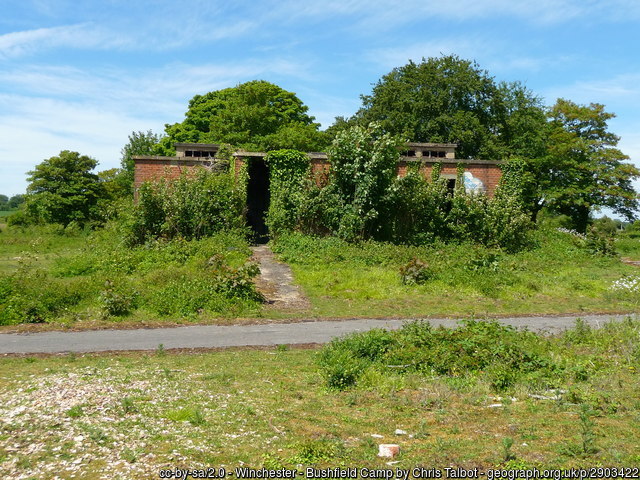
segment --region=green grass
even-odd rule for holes
[[[0,210],[0,218],[3,218],[8,216],[16,212],[14,211],[16,210],[10,211],[4,211]]]
[[[615,245],[618,252],[623,256],[637,261],[640,260],[640,232],[630,231],[618,235]]]
[[[40,478],[158,478],[159,468],[264,466],[272,468],[305,466],[387,468],[386,460],[376,457],[379,443],[398,443],[402,449],[394,468],[462,466],[468,468],[562,468],[606,466],[637,466],[640,461],[640,398],[637,387],[640,364],[640,324],[628,320],[596,331],[582,327],[565,335],[541,341],[545,352],[574,373],[550,378],[554,388],[520,380],[499,394],[481,371],[464,370],[445,375],[426,371],[400,373],[383,365],[364,374],[353,387],[343,391],[327,389],[315,349],[232,350],[190,355],[171,354],[87,355],[0,359],[0,469],[9,477]],[[395,435],[396,428],[406,431],[406,435]]]
[[[448,315],[481,317],[499,315],[637,311],[640,295],[610,291],[611,283],[623,277],[640,274],[636,267],[623,264],[619,258],[593,255],[570,235],[550,230],[538,233],[538,247],[513,254],[490,250],[469,244],[455,245],[436,244],[428,247],[399,246],[373,242],[351,245],[334,238],[315,239],[298,235],[282,236],[273,247],[283,260],[291,265],[295,277],[312,301],[312,315],[334,317],[368,316],[423,317]],[[421,285],[405,285],[401,280],[400,271],[414,257],[427,264],[428,280]]]
[[[290,264],[296,280],[310,299],[311,308],[300,312],[263,306],[252,287],[249,274],[243,266],[251,254],[246,240],[238,233],[223,233],[198,241],[157,242],[134,248],[123,247],[117,226],[93,232],[47,226],[24,228],[4,228],[0,230],[0,326],[25,329],[62,328],[99,328],[112,325],[135,326],[198,323],[235,323],[298,318],[399,317],[431,317],[448,316],[481,318],[507,315],[630,312],[638,310],[640,291],[611,289],[615,281],[640,275],[637,267],[623,264],[618,257],[594,256],[579,238],[552,230],[538,231],[536,245],[531,249],[512,254],[468,244],[436,244],[420,247],[371,242],[350,245],[336,238],[313,238],[296,234],[281,237],[271,246],[282,260]],[[618,238],[616,246],[623,256],[640,259],[640,239],[627,234]],[[423,270],[412,284],[410,277],[416,269]]]
[[[230,318],[258,315],[260,305],[243,266],[251,254],[246,241],[239,233],[223,233],[198,241],[157,242],[136,248],[127,248],[122,245],[117,230],[113,229],[85,232],[49,226],[25,228],[8,228],[0,231],[0,325],[11,325],[24,322],[61,326],[69,325],[96,326],[118,322],[140,324],[147,322],[191,322],[218,318],[222,324]]]

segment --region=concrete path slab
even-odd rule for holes
[[[256,280],[256,287],[265,297],[270,307],[282,310],[304,310],[310,308],[310,304],[308,299],[304,294],[298,285],[294,285],[292,271],[288,265],[281,262],[277,261],[269,246],[265,245],[260,245],[251,248],[253,252],[252,259],[258,263],[261,272],[259,276]]]
[[[74,332],[46,332],[22,334],[0,334],[0,354],[53,353],[152,350],[162,344],[165,349],[182,348],[218,348],[248,346],[274,346],[280,344],[326,343],[332,339],[348,333],[364,331],[374,328],[396,329],[412,319],[354,319],[334,321],[302,321],[295,323],[278,323],[255,325],[217,326],[197,326],[128,330],[101,330]],[[502,323],[539,332],[555,333],[574,326],[577,316],[564,316],[546,317],[524,317],[498,319]],[[599,327],[610,321],[620,321],[631,315],[585,315],[580,317],[590,326]],[[455,327],[460,321],[456,319],[428,319],[429,323],[435,326]],[[637,313],[632,318],[640,318]]]

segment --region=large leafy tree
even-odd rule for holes
[[[632,180],[640,176],[640,170],[626,161],[629,157],[616,148],[620,138],[608,130],[607,122],[616,116],[612,113],[606,112],[603,105],[594,103],[587,105],[580,105],[566,99],[558,99],[556,103],[549,111],[548,139],[547,154],[539,166],[541,201],[547,208],[571,217],[577,230],[584,232],[589,222],[589,216],[594,208],[607,207],[631,220],[638,208],[638,196],[632,185]]]
[[[21,194],[17,194],[8,199],[7,203],[7,207],[10,209],[16,209],[20,207],[25,201],[25,195]]]
[[[27,214],[36,221],[47,223],[58,223],[66,225],[74,221],[82,224],[98,217],[97,203],[103,194],[103,186],[97,175],[92,172],[98,163],[95,159],[72,151],[64,150],[58,155],[45,160],[36,166],[34,170],[29,172],[26,202]]]
[[[160,143],[157,152],[163,154],[172,154],[174,142],[225,143],[244,149],[266,151],[285,148],[310,151],[321,149],[327,144],[326,137],[319,129],[319,124],[314,123],[314,117],[307,115],[308,109],[296,95],[266,81],[256,80],[233,87],[211,92],[204,95],[197,95],[191,100],[183,122],[165,126],[166,136]]]
[[[365,125],[372,121],[379,122],[386,131],[412,141],[427,142],[452,142],[458,144],[458,156],[464,158],[472,157],[501,159],[522,150],[530,151],[535,140],[527,128],[533,125],[544,124],[544,115],[540,100],[519,83],[496,83],[486,70],[481,69],[477,63],[452,55],[426,59],[419,63],[410,62],[393,70],[378,81],[371,94],[362,96],[363,106],[354,117],[348,120],[340,118],[332,130],[358,123]]]

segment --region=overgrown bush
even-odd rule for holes
[[[418,285],[423,284],[431,277],[431,273],[426,262],[414,257],[407,263],[400,267],[400,275],[402,283],[406,285]]]
[[[294,150],[280,150],[267,153],[266,161],[269,167],[270,181],[270,199],[269,208],[266,219],[266,224],[272,236],[276,236],[280,233],[288,230],[298,222],[300,206],[305,203],[303,198],[305,190],[309,188],[310,166],[309,158],[305,153]]]
[[[464,167],[459,165],[457,187],[453,195],[447,190],[446,181],[440,176],[441,164],[433,165],[430,181],[426,180],[419,164],[411,165],[404,177],[396,177],[400,140],[382,133],[377,125],[373,124],[368,128],[356,127],[340,132],[329,150],[330,172],[326,185],[310,179],[308,157],[298,152],[283,151],[271,154],[272,202],[269,212],[268,221],[272,234],[281,235],[285,232],[295,230],[314,235],[334,235],[350,242],[359,242],[370,239],[418,245],[426,245],[436,240],[477,243],[485,246],[502,248],[508,251],[518,251],[528,246],[533,225],[522,207],[518,198],[520,179],[517,169],[507,171],[493,198],[464,190]]]
[[[91,282],[84,279],[67,279],[61,280],[50,277],[46,272],[37,269],[31,270],[21,269],[13,275],[0,276],[0,325],[9,325],[23,323],[41,323],[50,321],[68,309],[77,305],[90,294]]]
[[[124,316],[132,312],[137,306],[139,294],[135,290],[116,285],[110,279],[105,282],[104,290],[100,294],[99,298],[101,305],[102,312],[105,317],[114,316]]]
[[[374,329],[367,332],[352,334],[333,341],[322,349],[319,356],[319,362],[329,387],[336,389],[344,389],[354,385],[365,370],[388,351],[395,342],[393,335],[389,332],[381,329]]]
[[[138,200],[129,219],[125,221],[125,240],[128,245],[139,245],[155,238],[171,239],[181,237],[188,239],[199,239],[223,230],[239,229],[244,226],[243,212],[245,207],[243,197],[233,175],[228,172],[218,173],[202,168],[191,174],[184,174],[177,179],[143,184],[138,192]]]
[[[390,332],[378,330],[350,335],[334,341],[324,348],[320,355],[320,365],[330,388],[344,389],[356,383],[359,377],[369,368],[390,369],[397,372],[409,371],[449,376],[457,376],[472,373],[486,375],[496,390],[504,390],[525,374],[533,372],[548,374],[557,368],[552,361],[543,354],[539,338],[532,333],[518,331],[513,328],[493,322],[467,321],[457,329],[433,328],[427,323],[416,322],[408,324],[398,331]]]
[[[251,281],[258,271],[256,264],[246,262],[251,252],[242,231],[223,231],[199,240],[186,240],[182,238],[152,240],[140,246],[124,248],[117,224],[92,232],[71,232],[60,225],[10,227],[0,233],[0,247],[5,255],[5,268],[0,274],[0,324],[71,322],[84,318],[112,320],[127,315],[188,317],[200,314],[227,316],[241,315],[256,311],[262,300]]]
[[[586,234],[586,248],[595,255],[614,256],[617,254],[615,244],[616,230],[607,228],[607,225],[601,222],[597,222],[589,227]]]

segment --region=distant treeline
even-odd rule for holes
[[[9,197],[6,195],[0,194],[0,211],[15,210],[25,201],[25,195],[19,194]]]

